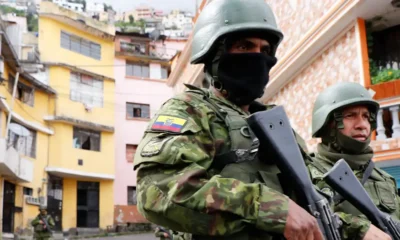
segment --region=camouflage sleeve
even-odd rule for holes
[[[335,212],[339,217],[343,224],[341,230],[343,239],[363,239],[366,233],[369,229],[371,223],[367,219],[355,216],[342,212]],[[322,188],[320,187],[325,185],[322,179],[323,173],[320,171],[310,163],[307,166],[311,179],[315,187],[322,193],[326,195],[326,197],[333,197],[333,191],[327,188],[320,189]],[[332,204],[332,208],[334,207]]]
[[[186,101],[174,99],[164,104],[162,108],[151,122],[138,148],[135,158],[135,169],[137,169],[138,209],[151,222],[177,231],[210,236],[229,235],[240,231],[250,224],[262,230],[271,232],[282,233],[286,222],[288,206],[288,198],[282,194],[259,184],[247,184],[231,178],[223,178],[218,175],[212,176],[207,172],[213,160],[216,144],[213,140],[208,122],[208,113],[202,110],[200,106],[194,106]],[[158,127],[157,122],[163,121],[163,116],[173,116],[169,120],[171,128],[167,131],[155,131]]]
[[[364,218],[355,216],[341,212],[336,212],[343,224],[342,227],[342,237],[345,239],[352,239],[359,240],[363,239],[368,230],[369,230],[371,222]]]
[[[40,222],[38,215],[36,218],[32,220],[31,225],[34,227],[39,224],[39,220]]]

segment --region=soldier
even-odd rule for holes
[[[31,224],[34,228],[34,238],[40,240],[47,240],[51,238],[52,234],[51,229],[55,226],[55,222],[51,216],[47,214],[47,209],[45,206],[41,205],[39,208],[40,213],[38,215],[31,223]],[[46,224],[47,221],[47,226]]]
[[[191,240],[191,238],[190,234],[186,233],[178,232],[171,230],[166,229],[162,227],[156,227],[155,232],[155,236],[161,240]]]
[[[397,194],[397,188],[395,179],[387,173],[375,166],[372,160],[373,155],[373,151],[370,145],[372,131],[376,130],[376,116],[379,109],[379,104],[373,100],[368,91],[362,85],[355,83],[345,82],[336,84],[324,90],[318,97],[314,105],[312,121],[312,131],[313,137],[322,139],[322,143],[318,144],[317,149],[313,161],[308,166],[313,182],[324,192],[331,196],[334,202],[335,210],[349,213],[355,216],[360,216],[361,214],[355,207],[334,193],[331,189],[322,179],[322,175],[331,169],[335,162],[343,158],[347,162],[361,182],[379,209],[391,215],[393,218],[398,220],[400,212],[399,207],[400,200]]]
[[[159,238],[161,240],[172,240],[172,235],[171,237],[170,231],[167,230],[161,227],[156,227],[155,230],[155,237]]]
[[[266,110],[265,106],[253,100],[261,97],[269,78],[269,71],[276,64],[275,52],[284,35],[277,27],[273,13],[268,5],[262,0],[215,0],[207,5],[198,19],[193,38],[191,64],[205,64],[205,76],[212,86],[210,89],[200,89],[187,84],[189,90],[168,100],[151,121],[137,150],[134,167],[137,171],[138,209],[150,222],[178,231],[192,233],[194,240],[205,239],[272,239],[273,235],[283,236],[287,239],[323,239],[315,218],[285,195],[281,186],[276,180],[276,166],[272,163],[267,167],[263,167],[262,182],[255,181],[256,171],[251,177],[249,172],[243,176],[222,177],[220,174],[223,169],[225,176],[230,174],[226,167],[235,163],[251,161],[257,157],[258,144],[244,119],[254,112]],[[384,233],[370,225],[367,220],[347,215],[342,220],[344,224],[344,231],[351,239],[389,239]],[[247,178],[247,181],[238,180]]]

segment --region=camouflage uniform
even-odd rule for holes
[[[55,226],[55,223],[52,217],[49,215],[44,216],[40,214],[38,214],[38,215],[31,223],[31,224],[34,228],[34,239],[41,240],[46,240],[50,239],[52,235],[51,231],[54,226]],[[47,229],[44,227],[44,223],[40,223],[43,217],[47,222],[51,228],[51,229]]]
[[[358,141],[345,136],[338,131],[343,127],[343,117],[342,115],[343,107],[354,105],[364,105],[368,107],[370,111],[371,132],[376,129],[376,114],[379,108],[379,104],[372,99],[366,89],[360,85],[355,83],[339,83],[328,88],[319,95],[315,104],[313,114],[313,137],[322,137],[322,143],[318,144],[317,151],[313,156],[313,161],[310,161],[308,165],[309,171],[314,184],[325,193],[332,198],[335,211],[342,211],[357,216],[365,217],[353,205],[339,197],[334,196],[337,195],[323,179],[323,175],[330,170],[337,161],[343,158],[353,170],[354,173],[361,181],[369,163],[372,160],[373,152],[372,148],[368,146],[370,141],[370,135],[367,141],[363,142]],[[389,213],[394,219],[399,220],[400,209],[396,183],[394,178],[382,170],[377,167],[374,167],[369,178],[364,182],[364,187],[378,208],[384,212]],[[333,119],[335,127],[331,130],[327,130],[328,119]]]
[[[191,240],[191,235],[188,233],[183,233],[171,230],[165,229],[158,227],[155,230],[155,236],[161,240]],[[169,234],[168,235],[168,237],[165,236],[165,233]]]
[[[194,240],[205,239],[272,239],[273,235],[281,236],[285,228],[289,199],[283,192],[287,187],[282,187],[277,176],[280,172],[265,148],[262,153],[257,154],[259,143],[249,128],[245,119],[250,115],[237,106],[248,105],[262,94],[268,79],[269,70],[274,64],[274,55],[283,35],[277,27],[273,13],[264,0],[214,0],[207,5],[197,20],[193,38],[191,64],[204,63],[206,79],[218,91],[227,96],[226,98],[216,96],[212,91],[187,85],[190,90],[169,99],[161,108],[150,122],[136,152],[134,168],[137,172],[138,209],[145,218],[154,223],[176,231],[191,233]],[[258,54],[227,54],[229,36],[236,34],[245,34],[250,32],[259,38],[268,39],[271,48],[268,57]],[[343,214],[344,231],[355,238],[364,235],[369,226],[369,221]],[[264,106],[254,101],[249,108],[249,113],[266,110]],[[235,71],[244,69],[241,65],[246,65],[245,72]],[[238,67],[232,66],[233,61]]]
[[[135,168],[138,168],[138,203],[139,211],[151,222],[179,231],[201,235],[222,236],[237,234],[237,239],[256,239],[260,232],[253,236],[241,236],[244,234],[254,233],[256,229],[266,232],[282,234],[285,226],[288,208],[288,197],[282,194],[282,189],[276,178],[277,168],[274,164],[264,165],[256,160],[247,166],[253,174],[237,172],[237,165],[233,163],[226,166],[223,173],[227,176],[233,174],[232,178],[222,178],[220,168],[213,160],[231,151],[231,139],[224,119],[219,119],[217,109],[203,99],[205,95],[225,111],[231,108],[231,113],[243,118],[247,116],[241,109],[222,98],[215,97],[210,91],[202,89],[203,94],[193,90],[174,97],[166,102],[149,125],[135,157]],[[363,235],[369,227],[368,223],[355,218],[343,215],[344,224],[350,235],[354,236],[358,234]],[[174,122],[181,121],[180,129],[175,132],[153,129],[158,120],[169,115]],[[265,180],[259,181],[258,173],[253,169],[258,169]],[[267,181],[270,185],[261,184]],[[246,168],[243,163],[240,168]],[[230,235],[229,239],[236,239]]]

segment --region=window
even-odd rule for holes
[[[101,59],[101,45],[98,44],[84,39],[80,37],[61,31],[61,47],[81,54],[86,56],[89,57],[99,60]]]
[[[8,146],[12,146],[15,149],[22,155],[33,158],[36,158],[36,131],[30,129],[24,126],[29,132],[29,136],[20,136],[16,134],[11,131],[9,131],[8,136]],[[16,123],[13,121],[11,121],[11,123]]]
[[[127,118],[144,118],[149,119],[150,117],[150,106],[147,104],[128,103],[126,103],[126,113]]]
[[[92,107],[103,107],[103,81],[95,79],[90,76],[78,73],[71,72],[70,79],[70,100],[83,103]]]
[[[149,65],[144,65],[133,63],[129,63],[129,61],[126,65],[126,75],[129,76],[141,77],[148,78],[150,77]]]
[[[146,55],[146,44],[125,42],[126,41],[120,41],[120,47],[122,52],[127,52],[140,55]]]
[[[79,149],[94,151],[100,151],[101,132],[95,131],[74,127],[73,130],[73,147]]]
[[[33,194],[33,189],[32,188],[24,187],[23,187],[23,193],[24,197],[25,195],[29,196],[32,196]]]
[[[28,105],[33,107],[34,105],[34,89],[31,87],[23,83],[19,82],[18,83],[16,91],[15,98]],[[9,92],[12,94],[15,83],[15,77],[9,75],[9,83],[8,88],[9,86]]]
[[[137,205],[137,200],[136,187],[134,186],[128,186],[128,192],[127,197],[128,201],[128,205]]]
[[[161,79],[167,79],[168,77],[168,69],[163,67],[161,69]]]
[[[135,145],[127,144],[126,147],[126,158],[127,162],[134,162],[134,157],[137,149],[137,145]]]

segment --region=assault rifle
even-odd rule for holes
[[[331,170],[324,175],[325,181],[332,187],[334,191],[338,192],[342,197],[348,201],[354,206],[370,220],[375,226],[379,228],[383,231],[390,235],[393,240],[400,240],[400,223],[395,221],[387,214],[379,210],[374,203],[349,166],[343,158],[335,164]]]
[[[46,231],[50,232],[51,234],[52,232],[50,225],[49,226],[48,222],[45,217],[44,217],[40,214],[39,216],[41,221],[44,223]]]
[[[326,198],[317,192],[312,183],[298,144],[295,137],[288,118],[284,109],[281,105],[269,110],[255,113],[250,116],[247,121],[251,129],[259,140],[261,148],[267,148],[270,153],[278,158],[276,163],[281,172],[296,186],[296,196],[304,202],[302,207],[317,219],[320,229],[326,240],[337,240],[341,239],[339,229],[341,222],[336,214],[331,211],[330,206]]]

